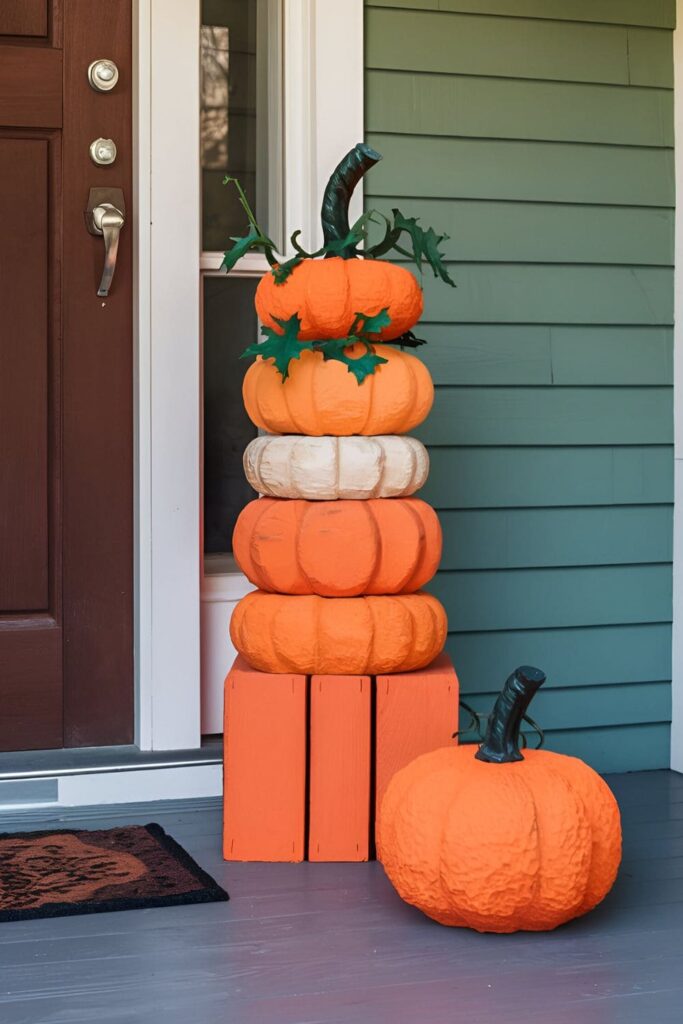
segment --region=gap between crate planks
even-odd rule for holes
[[[270,674],[253,670],[240,655],[225,680],[224,779],[224,813],[223,850],[226,861],[365,861],[374,853],[375,810],[393,773],[419,755],[456,742],[453,736],[458,726],[459,683],[450,659],[444,652],[426,669],[409,673],[369,676]]]

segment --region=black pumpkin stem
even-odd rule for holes
[[[541,670],[531,666],[520,666],[508,677],[489,717],[484,741],[475,755],[478,760],[491,763],[506,763],[524,760],[519,745],[521,723],[529,704],[540,687],[546,681],[546,676]]]
[[[335,169],[326,186],[322,202],[321,219],[325,246],[334,241],[343,241],[349,235],[350,229],[348,214],[350,200],[356,186],[366,172],[382,158],[380,154],[364,143],[359,143],[348,152]],[[347,260],[355,255],[355,245],[351,244],[337,253]],[[328,258],[336,253],[327,253]]]

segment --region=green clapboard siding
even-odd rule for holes
[[[431,448],[431,471],[429,480],[421,492],[423,497],[439,508],[487,508],[669,503],[673,501],[673,451],[671,446],[627,446],[500,448],[476,447]],[[539,435],[539,446],[544,439]]]
[[[425,322],[451,322],[456,315],[459,322],[576,323],[597,324],[636,324],[670,325],[673,321],[673,272],[672,268],[539,264],[479,263],[451,266],[451,276],[457,277],[457,290],[447,289],[430,275],[424,275]]]
[[[559,325],[551,327],[551,352],[553,380],[558,385],[630,384],[651,385],[673,385],[673,342],[671,329],[638,327],[601,327],[591,328]]]
[[[366,0],[368,6],[447,11],[485,15],[497,15],[511,17],[610,23],[667,28],[675,28],[675,0]]]
[[[665,767],[670,757],[673,449],[672,366],[674,165],[672,31],[676,4],[668,0],[366,0],[366,138],[385,157],[366,178],[365,206],[388,212],[393,206],[452,237],[444,245],[456,290],[424,273],[425,315],[417,333],[429,343],[419,351],[437,384],[432,415],[416,432],[430,448],[431,474],[421,496],[438,508],[444,532],[443,567],[428,588],[443,601],[449,617],[448,649],[457,667],[464,697],[484,714],[505,677],[520,662],[538,663],[548,674],[547,689],[539,695],[534,715],[546,729],[547,747],[584,757],[602,771]]]
[[[666,563],[672,560],[672,510],[664,505],[543,509],[504,509],[448,510],[439,512],[444,534],[444,547],[441,565],[443,570],[607,565],[611,564]]]
[[[669,681],[659,682],[605,686],[574,687],[540,691],[534,702],[534,717],[536,721],[543,721],[543,730],[560,730],[646,723],[658,723],[669,720],[671,716],[671,689]],[[488,714],[497,694],[491,693],[473,696],[470,703],[477,713]]]
[[[368,141],[386,158],[374,169],[367,195],[393,197],[416,195],[420,198],[482,199],[545,202],[672,207],[674,202],[674,163],[671,149],[528,141],[493,140],[477,138],[450,138],[368,133]],[[416,173],[407,174],[408,167]]]
[[[614,725],[609,727],[580,730],[558,730],[547,733],[545,748],[578,757],[592,764],[596,770],[604,772],[642,771],[658,769],[670,763],[670,726],[667,722],[626,726]]]
[[[476,262],[481,260],[503,263],[513,262],[607,264],[644,264],[668,267],[673,264],[673,211],[655,207],[579,206],[568,204],[501,202],[477,200],[425,200],[400,198],[400,209],[405,216],[419,216],[427,223],[437,224],[450,236],[449,255],[457,262]],[[368,203],[373,201],[372,193],[368,192]]]
[[[464,76],[376,70],[368,72],[367,130],[405,134],[457,136],[508,139],[543,140],[624,145],[673,146],[672,95],[671,90],[616,86]],[[587,107],[591,112],[590,118],[585,117]]]
[[[518,78],[671,87],[673,82],[672,35],[668,30],[549,21],[482,17],[446,12],[372,9],[367,10],[367,39],[366,62],[368,68],[377,68]]]
[[[672,574],[668,565],[654,565],[473,571],[461,572],[442,571],[426,587],[448,607],[450,631],[476,631],[556,628],[562,626],[591,626],[665,621],[671,617]]]
[[[449,635],[448,650],[454,660],[464,689],[469,693],[493,691],[511,667],[528,661],[543,666],[548,674],[548,688],[580,686],[615,685],[667,680],[671,677],[671,626],[665,623],[594,627],[503,631],[482,633],[453,633]]]
[[[482,325],[422,325],[418,333],[428,343],[418,353],[441,385],[662,385],[673,385],[672,329],[662,327],[486,324]]]
[[[518,386],[514,388],[456,387],[437,387],[434,405],[427,421],[415,431],[427,445],[536,445],[541,437],[546,445],[563,445],[667,444],[673,442],[672,389],[665,388],[631,387],[612,388],[600,387],[581,388],[556,386],[528,388]]]

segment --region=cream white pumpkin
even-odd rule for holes
[[[244,452],[244,469],[248,481],[257,492],[271,497],[316,500],[387,498],[412,495],[426,482],[429,469],[429,456],[423,444],[416,439],[404,435],[354,436],[263,435],[251,441]]]

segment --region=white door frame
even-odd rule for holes
[[[136,741],[142,749],[193,749],[200,745],[201,421],[200,309],[199,0],[136,0],[135,137],[136,367]],[[298,226],[311,244],[319,237],[318,211],[324,183],[341,155],[363,137],[363,0],[284,0],[284,163],[285,223],[288,235]]]

